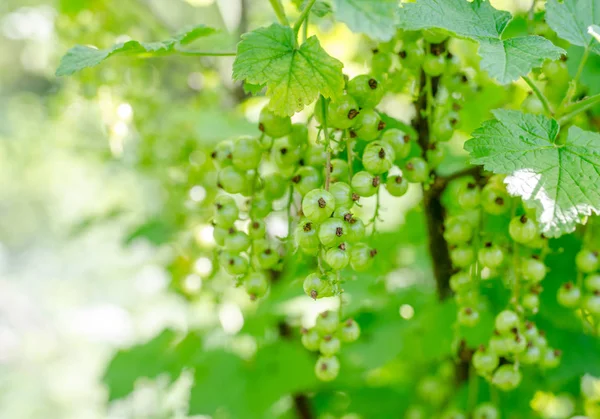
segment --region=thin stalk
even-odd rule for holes
[[[473,412],[477,403],[478,395],[478,391],[479,383],[478,376],[472,364],[469,364],[469,374],[468,389],[467,412]]]
[[[595,94],[597,95],[592,96],[568,106],[565,110],[563,114],[558,121],[561,125],[568,121],[575,116],[582,112],[583,112],[600,103],[600,94]]]
[[[377,221],[379,217],[380,203],[380,192],[378,188],[376,195],[376,202],[373,216],[368,224],[372,224],[372,235],[375,235],[377,232]]]
[[[348,175],[349,183],[350,185],[352,180],[353,174],[353,158],[352,143],[352,139],[348,136],[347,140],[346,141],[347,153],[348,171]],[[345,130],[343,135],[347,135]]]
[[[307,38],[308,38],[308,34],[309,20],[310,16],[307,16],[304,23],[302,33],[302,43],[306,42]]]
[[[325,139],[326,158],[325,175],[325,190],[329,191],[330,184],[331,180],[331,154],[329,137],[327,127],[327,107],[324,100],[321,100],[322,113],[323,117],[323,122],[322,127]]]
[[[285,13],[283,5],[280,0],[269,0],[272,7],[280,24],[284,25],[285,26],[289,26],[290,24],[288,19]]]
[[[528,76],[523,76],[524,81],[528,84],[539,99],[541,102],[546,112],[551,117],[554,113],[548,100],[541,90],[538,87]]]
[[[517,310],[519,301],[520,285],[520,278],[521,270],[519,252],[519,246],[517,242],[513,241],[512,251],[513,255],[513,265],[514,281],[512,289],[511,302],[514,306]],[[512,214],[513,219],[516,215],[516,210],[517,206],[516,201],[513,205]]]
[[[310,1],[301,13],[298,19],[295,23],[293,27],[294,32],[297,38],[300,28],[305,20],[307,20],[311,9],[315,3],[317,1],[315,0],[310,0]]]
[[[576,84],[579,80],[589,56],[590,48],[591,44],[589,44],[585,49],[580,61],[577,71],[577,72],[573,80],[574,83]]]
[[[187,56],[235,56],[238,54],[234,51],[190,51],[175,49],[172,53]],[[142,58],[150,58],[155,57],[159,55],[152,53],[143,53],[135,55]],[[160,54],[160,56],[165,55],[171,55],[169,54]]]

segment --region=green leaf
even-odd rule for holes
[[[313,5],[310,11],[310,13],[320,18],[325,16],[331,12],[331,6],[328,1],[322,0],[317,0]],[[307,5],[309,0],[292,0],[294,4],[298,9],[299,11],[303,11]]]
[[[543,233],[554,238],[574,230],[576,225],[585,216],[600,212],[600,191],[597,186],[600,182],[600,134],[586,131],[574,126],[570,127],[564,144],[555,143],[560,127],[556,121],[541,115],[534,115],[508,110],[497,110],[493,112],[496,119],[486,122],[473,133],[473,138],[465,143],[465,148],[471,155],[473,164],[484,165],[485,169],[493,172],[507,175],[505,181],[510,194],[520,196],[527,203],[536,208],[538,221]]]
[[[597,0],[567,0],[563,2],[559,2],[556,0],[548,0],[546,4],[546,20],[550,27],[556,32],[558,36],[568,41],[572,44],[579,46],[586,47],[591,44],[591,51],[600,54],[600,44],[595,41],[591,33],[589,33],[589,27],[593,25],[600,25],[600,2]]]
[[[492,39],[480,41],[480,45],[479,54],[482,58],[480,65],[482,69],[486,71],[494,78],[502,84],[507,84],[530,72],[533,68],[540,67],[546,59],[557,60],[565,51],[560,48],[555,46],[552,42],[540,36],[525,36],[512,38],[505,40]]]
[[[388,41],[393,37],[396,32],[396,26],[398,22],[398,1],[394,0],[335,0],[334,5],[336,12],[336,16],[339,21],[346,23],[352,31],[364,33],[374,39],[382,41]]]
[[[77,45],[69,50],[62,58],[58,68],[56,71],[56,76],[63,76],[70,75],[87,67],[92,67],[97,65],[109,57],[116,54],[129,55],[141,55],[148,57],[165,55],[176,52],[176,47],[180,45],[186,45],[199,38],[216,33],[216,29],[200,25],[164,41],[146,43],[133,40],[117,44],[110,48],[106,49],[99,49],[87,46]]]
[[[508,12],[496,10],[488,1],[476,2],[469,2],[465,0],[418,0],[417,2],[405,4],[400,11],[400,28],[407,30],[417,30],[435,28],[445,29],[461,37],[480,42],[481,67],[502,84],[506,84],[528,74],[533,68],[540,67],[546,59],[556,59],[566,52],[546,39],[538,36],[528,36],[506,39],[502,39],[502,35],[512,17]]]
[[[293,29],[278,24],[274,24],[266,28],[261,28],[243,35],[242,40],[238,45],[237,55],[233,67],[233,78],[253,84],[267,84],[267,95],[271,98],[269,109],[280,115],[292,115],[314,101],[321,94],[326,97],[338,97],[343,93],[344,83],[342,72],[343,63],[325,53],[315,36],[309,38],[305,43],[297,47]]]

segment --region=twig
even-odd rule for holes
[[[278,20],[281,24],[285,26],[289,26],[290,24],[285,13],[283,5],[280,0],[269,0]]]
[[[548,100],[541,90],[538,87],[528,76],[522,76],[522,77],[527,84],[528,84],[539,99],[543,106],[547,114],[550,116],[554,115],[554,113]]]
[[[296,37],[297,38],[300,28],[305,20],[308,18],[311,9],[314,4],[315,4],[316,0],[310,0],[310,1],[306,6],[295,23],[293,27],[294,32]]]

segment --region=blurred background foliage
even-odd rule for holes
[[[433,403],[419,398],[423,387],[432,381],[441,394],[457,391],[456,404],[466,403],[469,388],[452,388],[452,348],[454,312],[451,302],[440,304],[435,297],[417,187],[398,205],[383,197],[385,223],[377,244],[382,256],[376,270],[352,278],[345,288],[346,313],[355,317],[364,332],[360,340],[343,351],[341,376],[331,384],[318,383],[313,374],[314,357],[299,345],[299,327],[311,325],[318,311],[336,307],[337,299],[314,302],[302,295],[301,282],[311,264],[298,255],[289,255],[285,271],[261,304],[252,303],[219,269],[213,250],[210,203],[215,193],[215,171],[209,156],[216,142],[242,134],[257,134],[256,122],[265,98],[248,96],[230,80],[232,58],[169,57],[144,60],[118,58],[68,79],[53,76],[61,55],[74,44],[106,46],[129,39],[152,41],[164,39],[185,27],[203,23],[222,30],[199,44],[232,51],[241,32],[275,21],[267,0],[3,0],[0,4],[0,418],[247,418],[296,417],[297,394],[307,393],[316,416],[323,418],[400,418],[412,402]],[[600,345],[582,333],[580,322],[554,301],[557,287],[575,274],[572,262],[580,242],[573,236],[552,242],[551,273],[547,276],[538,323],[545,325],[551,345],[564,351],[562,366],[546,374],[526,373],[526,381],[513,395],[490,395],[485,381],[478,382],[480,400],[498,397],[507,418],[568,418],[579,412],[598,419],[600,360]],[[446,172],[463,166],[466,159],[461,143],[502,102],[518,108],[526,96],[526,85],[504,87],[484,82],[464,106],[459,130],[448,146],[453,157],[446,164]],[[318,33],[327,52],[345,62],[345,72],[351,76],[368,71],[373,43],[325,17],[314,21],[310,32]],[[412,115],[407,80],[392,80],[383,108],[391,116],[408,123]],[[518,34],[531,1],[506,0],[493,3],[518,14],[510,29]],[[478,66],[475,45],[459,40],[451,47],[467,66]],[[485,341],[492,322],[491,314],[466,336],[471,346]],[[494,313],[506,302],[506,291],[491,282],[487,302]],[[589,60],[583,77],[597,91],[600,62]],[[286,217],[275,215],[268,221],[271,234],[283,236],[287,230]],[[291,2],[286,5],[291,16],[298,13]],[[373,204],[367,201],[362,210],[369,215]],[[297,121],[307,120],[308,112],[296,116]]]

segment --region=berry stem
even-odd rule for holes
[[[520,250],[519,245],[514,239],[512,244],[513,262],[513,280],[512,289],[511,302],[515,308],[517,313],[521,314],[521,310],[519,310],[520,277],[521,269],[520,263],[519,250]],[[512,209],[512,218],[516,217],[517,203],[518,202],[514,201]]]
[[[325,140],[326,160],[325,175],[325,190],[329,191],[330,184],[331,178],[331,157],[330,142],[328,133],[327,122],[327,107],[324,100],[321,100],[321,104],[323,117],[323,122],[322,127],[323,133]]]
[[[380,191],[378,188],[376,195],[376,199],[374,211],[373,215],[371,219],[368,224],[372,224],[372,235],[374,236],[377,232],[377,222],[379,217],[380,203]]]
[[[349,179],[349,183],[350,185],[352,180],[353,174],[353,155],[352,144],[352,140],[348,135],[346,142],[347,153],[348,171]],[[347,135],[347,131],[345,130],[343,134],[345,136]]]
[[[285,26],[289,26],[290,24],[288,19],[285,13],[283,5],[281,1],[282,0],[269,0],[272,7],[278,20],[281,24]]]
[[[548,116],[553,116],[554,113],[548,100],[546,97],[536,84],[527,76],[522,76],[523,80],[530,86],[532,90],[536,95],[542,104]]]

